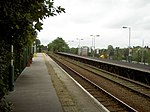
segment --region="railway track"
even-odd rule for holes
[[[123,78],[123,79],[118,76],[115,76],[115,74],[113,74],[102,72],[95,68],[96,67],[92,68],[91,66],[83,64],[78,62],[74,62],[71,60],[64,58],[61,61],[61,57],[58,57],[59,59],[59,61],[55,59],[52,57],[55,61],[63,67],[69,74],[75,74],[76,72],[78,75],[71,75],[74,79],[78,81],[83,87],[110,111],[128,111],[128,106],[131,110],[129,111],[135,111],[137,110],[140,111],[147,111],[149,110],[149,106],[146,106],[145,103],[148,105],[150,104],[149,93],[149,91],[145,89],[142,84],[137,84],[140,86],[138,86],[132,83],[135,81],[130,81],[130,82],[126,79]],[[125,92],[126,96],[124,95],[116,95],[116,93],[110,89],[115,88],[116,88],[116,91],[120,91],[120,93]],[[135,109],[132,109],[137,107],[137,103],[133,103],[135,102],[139,102],[139,99],[145,105],[144,107],[140,105],[136,110]],[[108,85],[106,84],[111,85],[109,84],[113,85],[111,86],[112,88],[108,87],[110,88],[104,87]],[[79,77],[79,74],[80,73],[82,78],[76,78]],[[105,94],[107,93],[108,96],[101,95],[103,94],[101,93]],[[99,92],[100,89],[104,91],[106,92],[100,92]],[[131,108],[130,106],[126,105],[128,104],[132,106],[134,108]],[[102,77],[103,79],[103,82],[101,82],[102,80],[99,78]],[[87,81],[90,82],[90,84],[87,84]],[[134,100],[132,101],[131,102],[131,97]],[[118,101],[122,103],[123,104],[118,103]],[[108,81],[108,80],[112,82],[111,83],[109,82]],[[113,96],[114,98],[113,98],[109,96]],[[103,98],[101,97],[99,96],[103,96]],[[80,72],[79,73],[78,73],[76,71]],[[55,56],[56,59],[57,56]],[[122,99],[124,101],[121,101]],[[86,75],[89,74],[91,75]],[[104,84],[99,84],[102,83]],[[127,102],[125,103],[122,102]],[[117,105],[119,104],[120,106]],[[84,78],[84,82],[83,80]],[[86,78],[86,82],[85,80]],[[121,100],[119,100],[120,98]],[[122,87],[119,87],[120,86]],[[105,89],[107,90],[104,90]],[[115,97],[114,96],[115,94]],[[129,95],[131,96],[128,96]],[[128,97],[130,98],[127,98]],[[111,102],[113,103],[110,103]]]
[[[113,81],[113,82],[122,86],[125,87],[131,91],[135,92],[140,95],[145,97],[146,98],[150,99],[150,86],[144,84],[130,79],[114,74],[103,70],[101,70],[93,66],[83,63],[67,59],[64,58],[65,60],[71,62],[69,63],[76,64],[78,66],[79,66],[84,69],[93,73],[96,75],[100,76],[107,79],[108,80]]]
[[[102,59],[89,57],[85,57],[77,55],[61,52],[56,53],[60,56],[61,56],[74,60],[84,63],[94,66],[98,68],[112,73],[117,74],[120,76],[122,76],[129,79],[141,82],[142,83],[150,86],[150,66],[135,64],[131,63],[127,63],[119,61],[117,61],[106,59]]]

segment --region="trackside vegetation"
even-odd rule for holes
[[[15,80],[18,76],[22,72],[23,68],[21,68],[22,62],[24,59],[24,55],[28,53],[29,56],[30,54],[30,50],[31,46],[33,43],[37,38],[37,32],[41,30],[42,30],[43,21],[46,17],[50,17],[59,15],[59,14],[64,12],[65,14],[65,9],[60,6],[54,6],[54,0],[3,0],[1,1],[0,2],[0,15],[1,13],[0,20],[0,111],[3,112],[7,112],[11,111],[10,105],[7,101],[6,103],[4,96],[8,93],[10,89],[10,84],[9,86],[10,80],[10,75],[11,75],[10,71],[11,57],[12,59],[11,52],[11,46],[12,44],[14,49],[13,52],[14,66],[14,70]]]

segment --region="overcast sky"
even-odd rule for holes
[[[144,41],[144,45],[150,46],[150,0],[54,0],[56,6],[60,5],[65,8],[66,12],[57,16],[48,18],[44,20],[43,30],[42,31],[38,33],[38,37],[41,41],[42,44],[46,45],[50,42],[58,37],[62,37],[69,45],[71,47],[77,47],[79,44],[79,39],[84,39],[80,41],[81,46],[88,46],[88,47],[92,46],[92,38],[94,38],[89,35],[100,35],[100,37],[95,37],[95,44],[96,48],[107,48],[109,44],[114,46],[112,47],[128,47],[129,43],[129,29],[123,29],[122,26],[131,27],[131,46],[142,46],[142,41]]]

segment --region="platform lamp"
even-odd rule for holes
[[[89,35],[92,36],[92,47],[94,48],[93,51],[93,57],[95,57],[95,37],[99,37],[101,35]]]
[[[81,55],[81,50],[80,41],[84,39],[80,38],[77,38],[78,41],[79,39],[78,50],[78,55]]]
[[[132,57],[131,52],[132,52],[131,49],[131,27],[122,26],[124,27],[121,28],[128,28],[129,30],[129,44],[128,51],[129,49],[128,56],[128,61],[130,64],[131,60],[131,55]]]

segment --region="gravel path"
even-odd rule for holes
[[[79,110],[74,100],[69,92],[63,83],[59,78],[55,72],[51,64],[47,61],[45,61],[48,71],[49,75],[51,76],[52,82],[54,86],[55,89],[60,101],[64,112],[79,112]]]

